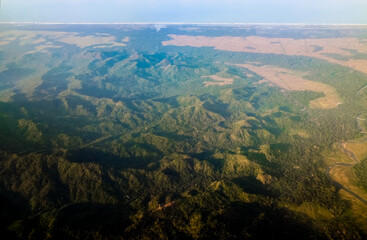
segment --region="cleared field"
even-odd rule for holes
[[[334,166],[330,171],[330,175],[332,178],[332,179],[346,187],[352,190],[352,189],[356,191],[354,192],[361,192],[362,196],[363,195],[363,191],[362,191],[357,187],[353,186],[352,182],[353,184],[354,177],[352,168],[348,166],[342,166],[338,165],[340,166]]]
[[[349,210],[353,219],[356,223],[359,228],[365,233],[367,232],[367,209],[366,205],[357,199],[352,195],[346,191],[342,189],[339,192],[343,199],[347,200],[350,204],[350,210]]]
[[[126,38],[122,39],[122,42],[129,42],[130,41],[130,37],[124,37]]]
[[[82,48],[97,45],[102,45],[106,47],[122,46],[126,46],[126,44],[121,42],[117,42],[115,37],[107,34],[99,35],[94,35],[80,36],[78,33],[74,32],[35,31],[8,31],[0,33],[0,38],[8,37],[21,40],[20,44],[36,44],[44,42],[47,38],[54,41],[75,45]]]
[[[216,85],[222,86],[227,85],[231,85],[233,83],[234,79],[232,78],[227,78],[221,77],[217,75],[211,75],[209,76],[202,76],[202,78],[209,78],[213,80],[214,81],[205,81],[204,83],[206,87]]]
[[[9,41],[0,41],[0,47],[2,45],[6,45],[10,43]]]
[[[313,219],[321,219],[325,220],[330,219],[333,217],[332,213],[328,210],[320,206],[313,203],[305,202],[304,202],[300,205],[284,204],[280,204],[281,207],[285,207],[291,210],[299,213],[304,214]]]
[[[344,143],[345,148],[354,153],[355,157],[360,160],[361,160],[367,157],[367,142],[346,142],[348,143]]]
[[[325,163],[330,167],[329,176],[342,187],[339,191],[341,197],[349,202],[350,206],[349,214],[353,219],[361,230],[366,233],[367,231],[367,192],[355,185],[356,180],[354,175],[352,166],[356,164],[355,158],[353,159],[352,155],[347,154],[344,148],[350,151],[352,150],[347,148],[348,144],[353,144],[354,146],[358,146],[358,144],[364,144],[363,142],[359,142],[353,143],[347,142],[349,143],[342,143],[340,144],[336,143],[332,146],[332,150],[328,152],[322,153]],[[358,159],[357,152],[352,152]]]
[[[354,178],[353,171],[351,167],[341,166],[336,166],[331,169],[330,174],[333,180],[334,180],[364,199],[367,200],[367,193],[358,187],[353,184]],[[339,193],[343,198],[351,203],[351,210],[353,218],[355,219],[359,226],[363,231],[367,232],[367,205],[361,201],[354,195],[344,189],[340,189]]]
[[[36,47],[35,50],[27,52],[26,54],[31,54],[37,52],[47,52],[46,50],[50,48],[60,48],[63,46],[55,45],[40,45]]]
[[[335,60],[334,63],[335,63],[346,66],[353,69],[357,70],[364,73],[367,73],[367,60],[361,59],[351,59],[347,61],[341,61]],[[334,62],[330,60],[328,60],[331,62]]]
[[[290,129],[290,134],[293,135],[297,135],[303,138],[308,138],[310,137],[309,133],[305,130],[301,129]]]
[[[59,41],[70,44],[74,44],[82,48],[95,45],[103,45],[112,47],[117,46],[126,46],[126,44],[122,43],[115,42],[115,37],[113,36],[107,36],[109,37],[103,36],[95,36],[89,35],[91,36],[78,36],[75,34],[71,34],[73,35],[69,35],[56,39]]]
[[[367,192],[355,185],[355,179],[352,168],[348,166],[334,166],[330,171],[330,175],[334,181],[338,182],[346,188],[350,190],[358,195],[362,198],[366,200],[367,200]],[[366,211],[367,213],[367,205],[366,203],[364,207]]]
[[[267,38],[254,36],[246,37],[233,37],[229,36],[215,37],[181,35],[173,35],[168,35],[173,39],[161,42],[164,46],[168,45],[200,47],[213,47],[219,50],[239,52],[268,53],[290,55],[299,55],[319,58],[357,70],[367,74],[367,60],[365,59],[354,60],[352,59],[345,61],[331,57],[333,54],[345,57],[351,57],[353,51],[364,54],[367,53],[367,43],[356,38],[341,38],[319,39],[303,39],[281,38]]]
[[[323,158],[325,163],[330,166],[331,165],[343,163],[350,164],[355,164],[355,162],[346,155],[343,150],[339,144],[335,143],[334,145],[333,143],[332,149],[331,151],[327,151],[322,154]]]
[[[33,41],[33,44],[37,44],[46,42],[47,40],[44,38],[38,38],[37,40]]]
[[[319,98],[314,100],[309,103],[310,107],[315,108],[328,109],[337,107],[341,102],[335,89],[328,85],[321,83],[308,80],[301,78],[307,73],[292,71],[287,69],[274,67],[266,65],[262,66],[257,66],[249,64],[236,64],[236,66],[244,67],[257,74],[265,78],[264,80],[274,84],[284,89],[292,91],[302,91],[306,90],[325,93],[325,97]]]

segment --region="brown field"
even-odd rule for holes
[[[350,214],[353,218],[353,219],[357,224],[358,227],[365,233],[367,233],[367,209],[366,204],[363,203],[354,197],[354,196],[342,189],[339,192],[343,199],[347,200],[350,204]]]
[[[330,171],[330,175],[334,181],[335,181],[341,184],[348,189],[349,189],[363,198],[367,200],[367,192],[355,185],[355,179],[353,171],[353,168],[352,168],[348,166],[334,166]],[[367,206],[365,203],[365,208],[367,211]]]
[[[333,144],[332,149],[323,153],[322,155],[326,164],[329,165],[330,169],[329,174],[332,179],[333,180],[343,186],[343,188],[339,190],[339,193],[342,198],[350,203],[350,208],[348,211],[348,213],[353,219],[357,224],[360,229],[365,233],[367,233],[367,205],[363,200],[367,200],[367,192],[355,185],[356,183],[355,177],[352,166],[357,163],[350,157],[346,154],[343,148],[346,148],[347,144],[352,144],[348,142],[340,144],[337,143]],[[351,164],[348,166],[341,164]],[[351,143],[353,144],[357,144],[359,143]]]
[[[97,45],[103,45],[107,47],[120,46],[126,46],[126,44],[121,42],[117,42],[115,37],[107,34],[99,35],[95,35],[81,36],[75,32],[65,32],[43,31],[8,31],[0,33],[0,38],[6,37],[10,37],[14,39],[17,38],[21,40],[21,44],[28,44],[30,43],[35,44],[43,42],[45,37],[47,37],[55,41],[63,42],[64,43],[77,45],[77,46],[82,48]]]
[[[351,167],[341,166],[336,166],[331,169],[330,174],[333,180],[341,184],[348,189],[359,195],[361,197],[366,200],[367,198],[367,192],[354,185],[354,178],[353,171]],[[351,212],[359,226],[363,231],[367,233],[367,205],[348,192],[342,189],[338,192],[344,199],[348,200],[351,204]]]
[[[353,170],[351,167],[347,166],[342,166],[338,165],[340,166],[334,166],[330,171],[330,175],[332,178],[332,179],[346,187],[352,190],[352,188],[357,188],[357,191],[361,191],[356,187],[352,185],[354,177],[353,174]]]
[[[349,214],[357,224],[360,229],[365,233],[367,233],[367,204],[361,200],[367,200],[367,192],[355,185],[355,177],[352,166],[357,163],[349,156],[347,156],[343,148],[345,148],[352,143],[355,147],[362,143],[355,142],[355,143],[348,142],[340,144],[336,143],[333,145],[331,151],[327,151],[322,154],[325,162],[330,168],[329,174],[332,179],[336,182],[342,185],[345,189],[340,189],[339,193],[342,198],[346,200],[350,203],[350,210],[348,210]],[[340,165],[334,165],[337,164],[350,164],[350,166]],[[353,151],[353,153],[357,156],[358,151]],[[360,146],[357,150],[364,149]],[[358,141],[364,141],[363,137],[362,139]]]
[[[362,72],[367,74],[367,60],[363,59],[359,60],[350,60],[346,61],[338,60],[324,54],[336,54],[348,57],[353,56],[349,50],[354,50],[360,53],[367,53],[367,43],[356,38],[341,38],[319,39],[303,39],[281,38],[267,38],[254,36],[246,37],[233,37],[229,36],[217,37],[193,36],[185,35],[168,35],[173,39],[161,42],[164,45],[186,46],[199,47],[213,47],[219,50],[238,52],[269,53],[291,55],[299,55],[313,57],[323,59],[333,63],[339,64]],[[315,51],[316,47],[320,47],[320,51]]]
[[[349,158],[344,152],[342,148],[339,144],[335,143],[334,143],[331,151],[326,151],[322,153],[322,154],[324,161],[327,165],[331,165],[340,163],[355,164],[355,161]]]
[[[46,50],[50,48],[60,48],[63,46],[56,45],[52,45],[44,44],[46,45],[42,45],[36,46],[35,50],[27,52],[26,54],[31,54],[37,52],[47,52]]]
[[[346,142],[348,143],[344,143],[345,148],[354,153],[356,158],[359,160],[361,160],[367,157],[367,142]]]
[[[323,220],[330,219],[334,216],[333,215],[329,210],[322,207],[321,206],[314,203],[307,202],[303,202],[303,203],[299,205],[293,204],[288,204],[282,203],[281,202],[280,207],[285,207],[291,210],[299,213],[304,214],[313,219],[316,220],[325,219]]]
[[[6,45],[10,43],[9,41],[0,41],[0,45]]]
[[[13,41],[17,39],[17,37],[7,37],[3,39],[6,41]]]
[[[129,42],[130,41],[130,37],[124,37],[126,38],[122,39],[122,42]]]
[[[33,44],[37,44],[46,42],[46,39],[44,38],[40,38],[36,39],[34,42],[33,40]]]
[[[274,67],[275,66],[257,66],[249,64],[236,64],[236,66],[244,67],[257,74],[263,77],[267,81],[276,85],[284,89],[292,91],[301,91],[306,90],[325,93],[325,97],[319,98],[314,100],[309,103],[310,107],[315,108],[328,109],[337,107],[341,102],[335,89],[328,85],[321,83],[308,80],[301,78],[307,73],[292,71],[287,69]]]
[[[8,89],[6,90],[2,90],[0,93],[0,101],[3,102],[7,102],[11,101],[11,99],[15,94],[12,90]]]
[[[82,48],[95,45],[104,45],[113,47],[114,46],[126,46],[126,44],[122,43],[115,42],[115,37],[113,36],[106,37],[104,36],[91,36],[93,35],[87,36],[77,36],[77,34],[71,34],[57,39],[56,40],[69,44],[74,44]]]
[[[303,138],[309,138],[310,136],[308,132],[306,130],[302,129],[290,129],[290,134],[293,135],[297,135]]]
[[[210,78],[214,81],[206,81],[204,82],[205,86],[206,87],[210,86],[217,85],[221,86],[228,85],[232,84],[234,80],[233,78],[227,78],[221,77],[217,75],[211,75],[209,76],[202,76],[202,78]]]

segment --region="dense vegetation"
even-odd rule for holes
[[[367,75],[319,59],[278,55],[223,52],[208,48],[161,46],[161,41],[167,39],[167,33],[185,32],[178,27],[170,27],[157,31],[150,26],[121,27],[75,26],[44,26],[21,27],[17,29],[77,31],[82,35],[109,33],[120,39],[130,38],[126,47],[84,48],[58,42],[62,47],[31,53],[39,43],[21,44],[20,37],[0,52],[0,193],[1,212],[0,223],[2,234],[10,238],[29,239],[103,239],[107,238],[146,239],[334,239],[358,239],[364,236],[346,212],[351,207],[337,195],[338,187],[329,179],[321,154],[333,144],[359,136],[360,132],[356,125],[356,116],[366,112],[367,95],[355,93],[367,84]],[[334,87],[344,102],[336,108],[327,110],[309,108],[307,103],[323,94],[309,91],[286,92],[276,87],[258,83],[263,77],[230,63],[256,62],[309,73],[308,79],[325,83]],[[214,75],[235,78],[233,85],[205,87],[203,76]],[[211,36],[227,34],[254,34],[256,28],[236,31],[230,28],[209,28],[199,33]],[[257,34],[303,38],[308,32],[285,28]],[[355,168],[361,184],[367,190],[363,177],[366,172],[365,161]],[[339,35],[344,31],[319,30],[311,33],[319,37]],[[354,34],[366,34],[361,30]]]
[[[354,166],[354,172],[357,178],[357,184],[366,191],[367,191],[367,162],[365,158],[362,162]]]

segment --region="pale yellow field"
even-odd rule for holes
[[[37,44],[41,43],[46,42],[46,39],[44,38],[38,38],[37,40],[33,41],[33,44]]]
[[[353,167],[356,163],[352,158],[347,156],[344,150],[349,143],[345,143],[341,144],[335,143],[330,151],[324,152],[322,155],[326,164],[330,166],[329,176],[336,182],[342,185],[346,189],[340,189],[339,193],[342,198],[350,203],[350,207],[349,214],[357,224],[360,229],[365,233],[367,233],[367,203],[362,202],[360,198],[367,200],[367,192],[355,185],[356,180],[353,171]],[[350,164],[350,166],[336,165],[334,164]],[[351,190],[353,194],[349,192]]]
[[[360,188],[355,185],[355,177],[353,172],[353,168],[348,166],[334,166],[330,171],[330,175],[332,179],[341,184],[345,187],[351,190],[367,200],[367,192]],[[367,211],[367,204],[366,206],[365,205]]]
[[[298,212],[302,214],[304,214],[311,218],[315,220],[317,220],[324,219],[322,220],[330,219],[333,217],[332,213],[328,210],[314,203],[305,202],[300,205],[292,204],[280,204],[280,207],[285,207],[293,211]]]
[[[122,39],[122,42],[129,42],[130,40],[130,38],[128,37],[124,37],[126,38]]]
[[[234,80],[233,78],[227,78],[221,77],[217,75],[211,75],[209,76],[202,76],[202,78],[209,78],[213,80],[214,81],[205,81],[204,83],[206,87],[210,86],[217,85],[221,86],[228,85],[232,84]]]
[[[354,175],[353,174],[353,170],[351,167],[347,166],[334,166],[330,171],[330,175],[332,178],[332,179],[346,187],[351,190],[355,188],[357,188],[357,191],[361,191],[357,187],[353,186]]]
[[[344,61],[335,59],[324,54],[337,54],[348,57],[352,55],[351,52],[346,50],[347,49],[354,50],[360,53],[367,53],[367,43],[356,38],[341,38],[319,39],[303,39],[281,38],[267,38],[254,36],[246,37],[232,37],[230,36],[216,37],[196,36],[182,35],[168,35],[173,39],[161,42],[164,45],[186,46],[199,47],[213,47],[219,50],[240,52],[268,53],[290,55],[299,55],[319,58],[357,70],[367,74],[367,60],[364,59]],[[315,51],[315,47],[320,47],[320,51]]]
[[[339,163],[355,164],[355,161],[349,158],[344,152],[339,145],[335,143],[332,147],[332,149],[331,151],[327,151],[322,154],[324,161],[327,165],[331,165]]]
[[[346,200],[350,203],[351,210],[350,211],[354,221],[356,222],[358,227],[365,233],[367,233],[367,209],[366,204],[363,203],[354,197],[354,196],[342,189],[342,190],[339,191],[339,194]]]
[[[360,160],[361,160],[367,157],[367,142],[346,142],[348,143],[344,143],[345,148],[354,153],[357,159]]]
[[[72,34],[74,35],[69,35],[56,39],[57,40],[66,43],[70,44],[74,44],[82,48],[90,46],[102,44],[108,46],[106,45],[110,45],[110,47],[117,46],[126,46],[126,44],[122,43],[115,42],[115,37],[113,36],[105,37],[107,36],[77,36],[77,34]]]
[[[45,37],[47,37],[53,40],[69,44],[77,45],[77,46],[82,48],[97,45],[103,45],[106,47],[122,46],[126,46],[126,44],[122,42],[117,42],[115,37],[111,35],[107,34],[92,35],[82,36],[75,32],[65,32],[43,31],[20,31],[17,30],[13,31],[7,31],[0,33],[0,39],[5,37],[15,39],[17,38],[21,40],[21,44],[37,44],[46,41]]]
[[[290,134],[293,135],[297,135],[303,138],[309,138],[309,135],[307,131],[302,129],[290,129]]]
[[[0,41],[0,47],[2,45],[6,45],[10,43],[9,41]]]
[[[337,182],[343,185],[343,186],[357,194],[364,199],[367,200],[367,192],[354,185],[354,178],[353,171],[351,167],[341,166],[334,166],[330,172],[330,176]],[[367,204],[363,203],[350,193],[342,189],[338,192],[343,198],[351,203],[351,209],[352,215],[355,220],[363,231],[367,233]]]
[[[250,70],[263,77],[267,81],[272,83],[284,89],[292,91],[300,91],[307,90],[324,93],[326,97],[319,98],[312,101],[308,104],[313,108],[328,109],[337,107],[341,102],[335,89],[328,85],[321,83],[308,80],[301,78],[307,73],[292,71],[287,69],[274,67],[275,66],[257,66],[249,64],[236,64],[236,66],[244,67]]]
[[[26,54],[31,54],[37,52],[46,52],[48,51],[44,51],[50,48],[60,48],[63,46],[55,45],[38,45],[40,46],[36,46],[35,50],[27,52]]]

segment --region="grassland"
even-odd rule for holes
[[[329,167],[329,174],[332,179],[339,184],[339,193],[342,198],[348,201],[352,205],[349,211],[351,216],[355,221],[360,229],[367,233],[367,192],[357,185],[357,180],[355,175],[353,167],[359,159],[355,159],[351,156],[357,157],[360,150],[366,148],[358,148],[357,146],[365,143],[354,143],[346,142],[348,143],[334,144],[332,150],[333,151],[324,152],[323,157],[325,162]],[[352,144],[353,148],[347,148],[348,144]],[[353,155],[345,151],[345,149],[349,150]]]
[[[255,36],[245,37],[233,37],[229,36],[217,37],[195,36],[183,35],[169,35],[172,39],[167,41],[163,41],[162,44],[166,46],[168,45],[200,47],[213,47],[219,50],[238,52],[266,53],[273,54],[280,54],[298,56],[307,56],[321,59],[348,67],[367,74],[367,60],[363,59],[348,59],[352,56],[351,51],[355,51],[361,54],[367,54],[367,44],[363,41],[357,38],[341,38],[319,39],[303,39],[281,38],[268,38]],[[339,56],[346,57],[349,58],[343,61],[332,56]]]
[[[265,81],[267,81],[286,90],[293,91],[304,91],[306,90],[325,93],[325,97],[319,98],[311,101],[309,104],[312,108],[328,109],[337,107],[341,102],[335,89],[328,85],[321,83],[308,80],[301,78],[308,73],[306,73],[291,71],[283,68],[279,68],[272,66],[259,66],[248,64],[237,64],[236,66],[244,67],[250,70],[263,77]]]
[[[53,41],[74,45],[83,48],[92,46],[107,47],[122,47],[127,45],[122,42],[117,42],[116,37],[108,34],[98,35],[87,35],[85,36],[75,32],[68,32],[46,31],[6,31],[0,33],[0,38],[8,37],[12,37],[14,42],[18,38],[22,45],[29,44],[37,44],[45,42],[46,38]],[[11,41],[4,42],[3,45],[11,43]],[[128,38],[123,39],[125,42],[129,40]]]
[[[351,208],[350,213],[351,217],[353,218],[357,225],[363,232],[367,232],[367,209],[366,204],[357,199],[353,195],[346,191],[342,189],[339,192],[340,195],[351,204]]]
[[[227,85],[231,85],[233,83],[234,79],[232,78],[226,78],[216,75],[211,75],[209,76],[202,76],[202,78],[209,78],[213,81],[205,81],[204,83],[206,87],[216,85],[222,86]]]
[[[304,214],[315,220],[321,220],[319,219],[325,220],[329,220],[333,218],[333,216],[331,212],[324,208],[311,203],[303,202],[305,203],[303,203],[299,205],[285,205],[283,206],[291,209],[296,212],[298,212],[302,214]]]
[[[364,141],[360,142],[349,142],[345,143],[345,148],[352,152],[353,152],[357,159],[363,159],[367,157],[367,141]]]
[[[339,145],[341,144],[334,143],[332,146],[331,150],[327,151],[326,151],[322,154],[324,161],[327,165],[332,166],[339,163],[344,164],[355,164],[355,161],[351,159],[347,156],[343,150],[343,147]]]
[[[367,230],[367,192],[355,185],[355,181],[356,182],[354,177],[353,170],[350,166],[334,166],[330,171],[330,175],[332,179],[344,187],[338,193],[346,200],[348,200],[351,205],[351,212],[353,217],[356,221],[361,229],[365,231]],[[363,202],[360,198],[364,199]]]

